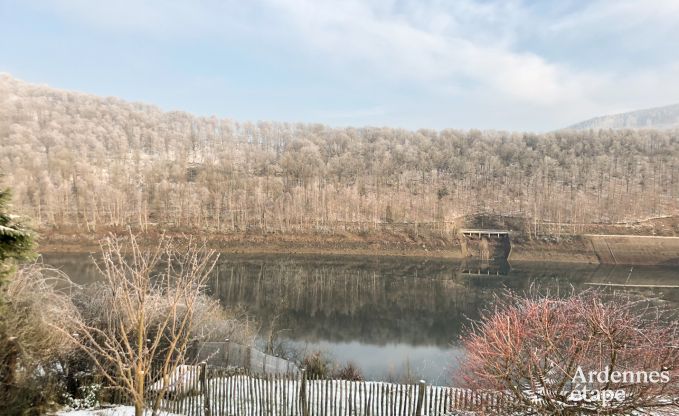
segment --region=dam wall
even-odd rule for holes
[[[607,264],[650,265],[675,265],[679,266],[679,237],[638,236],[620,235],[597,235],[589,234],[584,236],[590,243],[593,250],[598,258],[600,263]]]

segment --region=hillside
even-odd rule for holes
[[[568,127],[568,129],[582,130],[591,129],[662,129],[679,128],[679,104],[672,105],[641,110],[593,118],[573,125]]]
[[[570,224],[616,223],[679,213],[679,136],[665,131],[565,131],[543,134],[446,130],[441,131],[380,128],[331,128],[321,125],[261,122],[254,123],[162,111],[152,106],[29,84],[4,75],[0,79],[0,186],[12,187],[15,207],[45,229],[74,229],[78,233],[125,226],[146,230],[153,227],[201,231],[279,235],[302,233],[330,236],[347,233],[358,235],[376,230],[388,230],[383,239],[415,241],[427,229],[445,236],[460,217],[480,214],[518,218],[514,229],[533,233],[551,227],[543,223],[556,222]]]

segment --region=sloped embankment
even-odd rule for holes
[[[592,235],[584,235],[590,242],[600,262],[604,264],[679,265],[679,237],[638,236],[620,235]]]

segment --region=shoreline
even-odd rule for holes
[[[344,236],[323,236],[303,234],[249,235],[239,234],[204,235],[210,248],[226,254],[250,254],[254,255],[277,254],[337,256],[370,256],[464,260],[469,258],[464,256],[459,242],[453,240],[435,239],[426,239],[411,241],[389,238],[381,239],[376,236],[358,238],[354,235]],[[548,244],[533,241],[528,244],[514,244],[509,261],[561,262],[566,263],[599,264],[598,257],[579,243]],[[66,234],[48,233],[43,235],[38,241],[37,253],[91,253],[99,251],[98,241],[108,235],[104,233],[78,234],[70,233]],[[151,245],[161,234],[152,232],[140,234],[142,245]]]
[[[464,257],[459,250],[448,251],[439,249],[435,250],[401,250],[376,248],[336,248],[319,246],[314,248],[308,247],[290,247],[286,248],[268,245],[250,246],[220,246],[210,245],[210,247],[224,254],[265,255],[281,255],[286,254],[295,255],[346,256],[366,256],[439,259],[462,260],[466,259],[479,260],[474,258]],[[594,254],[590,255],[574,253],[570,253],[566,251],[532,252],[525,251],[520,253],[513,254],[508,261],[535,262],[571,263],[584,264],[601,264]],[[73,244],[65,245],[48,242],[41,244],[38,248],[38,253],[93,253],[99,251],[99,247],[95,245]]]
[[[209,247],[225,254],[277,254],[343,256],[368,256],[432,258],[463,260],[479,260],[465,255],[459,238],[456,234],[408,236],[391,233],[358,234],[348,233],[337,234],[229,233],[164,232],[169,237],[189,236],[205,238]],[[511,236],[511,250],[507,261],[553,262],[558,263],[642,265],[679,266],[679,237],[626,235],[584,234],[560,237],[548,236],[530,239],[520,235]],[[39,234],[37,253],[78,253],[99,251],[99,240],[110,234],[104,232],[90,233],[66,233],[53,231]],[[156,229],[145,233],[137,233],[141,245],[152,245],[163,234]],[[124,235],[128,233],[119,231],[111,234]]]
[[[351,247],[345,246],[340,247],[334,244],[318,244],[310,245],[275,243],[264,243],[234,242],[224,244],[218,241],[208,239],[208,246],[220,253],[229,254],[248,254],[255,255],[278,254],[304,255],[343,256],[374,256],[397,257],[453,259],[462,260],[463,257],[459,247],[447,249],[439,248],[433,249],[411,248],[394,248],[376,247],[370,244],[352,244]],[[78,242],[63,242],[50,240],[41,240],[37,249],[37,253],[75,253],[96,252],[100,250],[96,242],[85,240]],[[149,246],[149,241],[144,243]]]

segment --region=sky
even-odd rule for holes
[[[277,121],[322,123],[334,126],[388,126],[412,129],[469,128],[548,132],[595,116],[671,104],[679,102],[679,0],[530,0],[348,0],[336,1],[314,0],[0,0],[0,71],[31,83],[154,104],[165,110],[183,110],[197,115],[225,117],[241,121]]]

